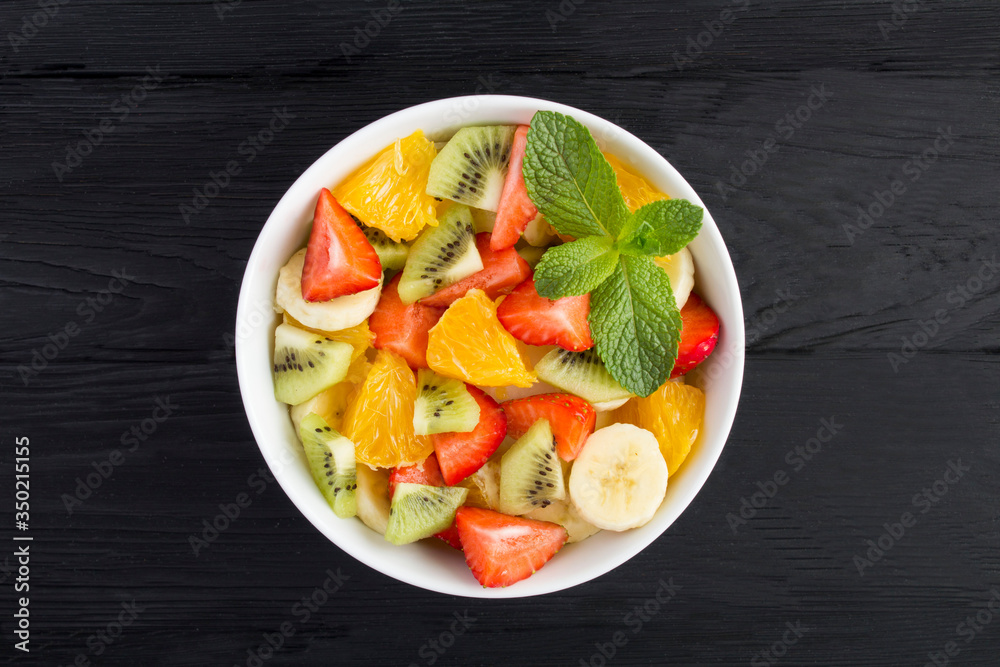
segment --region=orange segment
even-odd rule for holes
[[[360,388],[348,403],[342,426],[342,433],[355,443],[356,459],[372,467],[396,467],[421,461],[435,451],[429,438],[415,435],[413,427],[414,405],[417,393],[414,373],[402,358],[387,350],[379,350],[372,366]]]
[[[423,131],[419,130],[384,149],[334,189],[333,194],[342,206],[367,225],[379,228],[395,241],[414,239],[426,225],[437,226],[436,200],[425,192],[431,163],[437,154],[433,143],[425,138]]]
[[[284,323],[322,335],[334,341],[346,342],[354,347],[352,354],[352,362],[362,356],[373,343],[374,335],[369,329],[367,320],[353,327],[333,332],[329,332],[305,326],[285,312],[283,316]]]
[[[528,369],[515,338],[503,328],[496,315],[497,305],[481,290],[473,289],[452,304],[429,333],[427,358],[430,368],[436,372],[476,385],[493,387],[510,385],[526,388],[538,381],[536,375]]]
[[[632,399],[611,413],[611,421],[629,423],[652,432],[659,442],[661,452],[667,464],[669,474],[674,475],[688,455],[698,435],[703,419],[705,404],[705,394],[698,388],[675,381],[668,381],[649,397]]]
[[[641,176],[630,170],[618,158],[611,154],[604,153],[605,157],[611,165],[615,173],[619,187],[629,210],[633,212],[642,206],[657,200],[670,199],[667,195],[658,191]]]

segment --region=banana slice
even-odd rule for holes
[[[276,295],[276,301],[279,308],[287,312],[296,320],[308,327],[325,331],[336,331],[358,325],[371,315],[379,300],[382,284],[381,278],[378,286],[359,293],[340,297],[324,302],[306,302],[302,296],[301,289],[301,278],[306,250],[302,249],[293,255],[279,273]]]
[[[669,256],[654,258],[655,263],[665,270],[668,275],[678,308],[682,308],[686,302],[694,286],[694,275],[695,269],[692,255],[686,247],[677,253]]]
[[[597,413],[603,413],[612,411],[623,405],[631,399],[631,395],[623,398],[600,402],[593,403],[592,405]]]
[[[373,469],[358,461],[357,468],[356,512],[361,521],[370,528],[384,536],[389,518],[391,501],[388,490],[388,484],[390,471],[386,469]]]
[[[536,509],[522,516],[528,518],[556,523],[563,526],[569,535],[567,543],[579,542],[601,531],[601,529],[585,521],[579,514],[573,504],[567,501],[554,501],[548,507]]]
[[[570,497],[582,519],[602,529],[620,531],[641,526],[648,522],[662,503],[667,486],[668,470],[654,434],[629,424],[618,423],[597,431],[589,437],[572,467],[569,483]]]

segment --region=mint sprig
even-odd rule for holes
[[[538,111],[531,120],[522,172],[530,199],[559,233],[575,237],[575,241],[548,249],[536,267],[534,277],[538,294],[551,299],[590,293],[590,326],[596,349],[612,376],[626,389],[640,396],[649,396],[669,378],[677,354],[682,322],[667,275],[650,257],[674,254],[694,239],[702,225],[703,209],[684,200],[655,201],[629,214],[612,169],[589,132],[580,122],[558,112]]]
[[[541,296],[554,299],[566,296],[573,296],[585,294],[594,290],[613,273],[619,262],[619,253],[614,247],[614,240],[606,236],[591,236],[551,248],[544,253],[535,270],[535,288]]]
[[[526,187],[530,198],[549,223],[562,233],[578,238],[595,235],[616,236],[630,214],[618,188],[613,169],[601,153],[588,129],[570,117],[552,112],[537,112],[532,119],[523,167]]]

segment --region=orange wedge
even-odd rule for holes
[[[425,192],[431,163],[436,156],[435,146],[418,130],[409,136],[398,140],[383,150],[334,189],[333,194],[341,205],[365,224],[380,229],[395,241],[414,239],[426,225],[437,226],[436,200]]]
[[[496,315],[497,305],[481,290],[473,289],[453,303],[429,333],[427,356],[429,367],[436,372],[476,385],[494,387],[510,385],[526,388],[538,381],[536,375],[529,370],[516,340],[500,323]]]
[[[669,474],[674,475],[690,452],[701,428],[705,406],[705,395],[700,389],[677,381],[668,381],[649,397],[632,399],[611,413],[611,421],[629,423],[652,432],[658,441],[661,452],[667,464]]]
[[[416,380],[413,372],[401,357],[387,350],[379,350],[368,374],[360,388],[349,401],[343,418],[342,433],[355,443],[355,452],[358,460],[372,467],[396,467],[421,462],[435,450],[430,438],[415,435],[413,425],[414,405],[417,394]]]

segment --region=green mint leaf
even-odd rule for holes
[[[548,249],[544,254],[535,269],[534,277],[536,289],[541,296],[552,299],[585,294],[592,291],[612,274],[618,264],[619,252],[613,248],[613,241],[610,237],[592,236]]]
[[[681,328],[681,318],[666,274],[649,257],[622,255],[619,263],[612,275],[591,293],[589,320],[597,351],[612,376],[626,389],[640,396],[649,396],[668,379],[677,355]]]
[[[526,152],[522,168],[529,197],[545,217],[560,233],[579,238],[590,236],[617,236],[629,216],[629,212],[619,189],[613,169],[601,153],[589,130],[572,118],[556,112],[539,111],[533,116],[527,138]]]
[[[703,209],[683,199],[671,199],[652,202],[638,209],[629,219],[620,233],[620,248],[623,253],[638,255],[665,256],[678,252],[696,237],[702,226]]]

